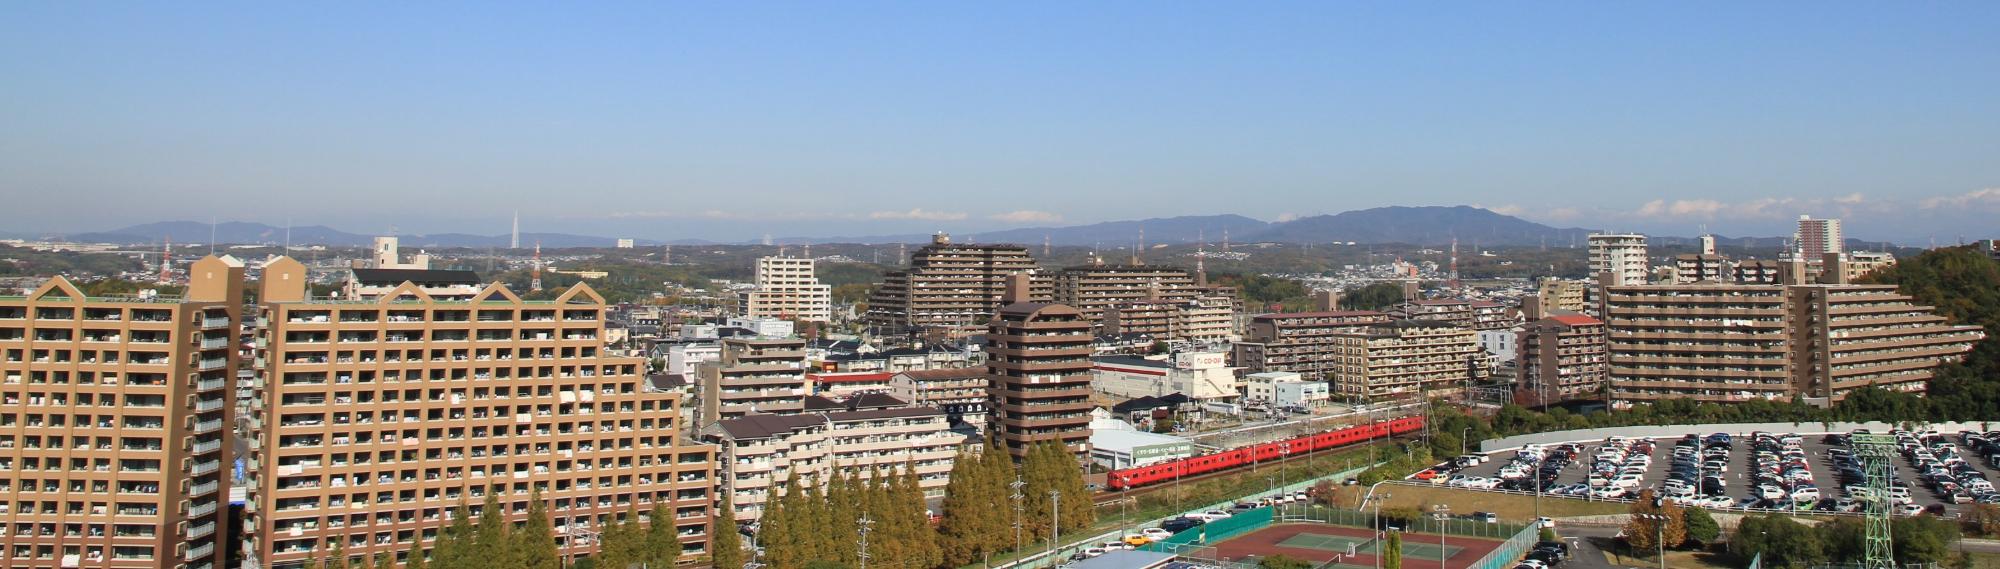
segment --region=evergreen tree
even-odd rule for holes
[[[395,569],[395,562],[393,553],[382,552],[384,553],[377,553],[373,555],[374,561],[372,565],[373,569]]]
[[[860,532],[858,521],[870,508],[867,481],[859,479],[857,473],[843,472],[836,464],[832,478],[805,490],[802,502],[801,528],[806,528],[810,550],[818,555],[809,555],[807,559],[826,559],[850,566],[858,565]]]
[[[425,552],[420,539],[415,544],[414,542],[406,554],[404,561],[404,569],[424,569],[426,565]]]
[[[944,557],[939,535],[930,524],[924,493],[913,463],[905,463],[901,476],[895,478],[894,493],[895,503],[901,510],[899,527],[906,544],[903,558],[899,559],[899,565],[908,569],[927,569],[943,565]]]
[[[984,555],[1003,549],[1002,542],[1011,536],[1011,503],[1006,485],[1012,477],[994,470],[998,465],[982,455],[961,451],[955,461],[946,489],[942,507],[941,538],[945,563],[954,567],[967,565],[980,560]]]
[[[636,506],[620,515],[603,531],[595,565],[605,569],[626,569],[640,562],[643,549],[644,531],[638,526]]]
[[[480,563],[472,551],[473,528],[471,524],[472,515],[466,503],[462,501],[452,512],[452,521],[438,535],[434,552],[435,558],[432,564],[435,569],[478,569]]]
[[[330,563],[327,565],[328,569],[350,569],[348,558],[344,550],[344,543],[347,539],[343,536],[338,538],[332,551]]]
[[[1060,466],[1051,462],[1050,452],[1056,448],[1046,443],[1030,446],[1019,464],[1022,478],[1025,482],[1022,524],[1027,543],[1048,539],[1051,535],[1052,496],[1050,492],[1058,490]],[[1061,497],[1073,501],[1078,497],[1065,491]]]
[[[682,553],[682,547],[672,512],[667,508],[664,500],[656,500],[650,513],[643,561],[649,569],[660,569],[672,567]]]
[[[1402,569],[1402,557],[1403,543],[1401,532],[1390,532],[1383,546],[1378,553],[1381,557],[1383,569]]]
[[[473,533],[472,551],[478,567],[515,567],[520,565],[513,555],[518,551],[511,538],[512,529],[499,499],[500,486],[488,488]]]
[[[796,471],[792,471],[781,492],[768,495],[758,524],[757,543],[765,550],[764,563],[774,569],[797,569],[802,567],[805,557],[801,555],[799,550],[803,536],[795,535],[796,525],[793,520],[800,515],[800,507],[796,502],[803,494]]]
[[[716,569],[737,569],[743,566],[743,553],[738,535],[732,496],[724,492],[714,513],[708,548],[710,552],[712,566]]]
[[[512,560],[524,569],[560,569],[561,561],[547,507],[538,489],[531,494],[531,503],[527,519],[512,541],[515,551]]]
[[[1721,528],[1714,518],[1703,508],[1685,508],[1683,515],[1686,538],[1690,541],[1701,546],[1705,546],[1716,541],[1721,536]]]

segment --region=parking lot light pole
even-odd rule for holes
[[[1445,554],[1445,538],[1446,534],[1445,527],[1451,507],[1447,504],[1439,504],[1434,506],[1435,516],[1439,523],[1437,530],[1439,534],[1440,548],[1440,569],[1445,569],[1446,560],[1449,556]]]
[[[1639,518],[1652,521],[1656,529],[1656,539],[1657,553],[1660,569],[1666,569],[1666,563],[1664,557],[1664,528],[1668,519],[1666,516],[1658,514],[1639,514]]]

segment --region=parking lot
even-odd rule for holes
[[[1822,501],[1802,507],[1823,513],[1835,510],[1840,498],[1849,497],[1843,487],[1852,484],[1866,484],[1857,477],[1843,477],[1834,457],[1839,449],[1848,448],[1826,435],[1801,435],[1797,450],[1802,451],[1804,467],[1811,472],[1811,484],[1818,488]],[[1743,507],[1757,491],[1753,479],[1757,466],[1751,438],[1746,434],[1731,437],[1725,471],[1719,473],[1724,485],[1722,494],[1730,498],[1733,507]],[[1917,467],[1915,457],[1906,451],[1893,460],[1898,481],[1907,485],[1910,497],[1916,506],[1953,515],[1970,504],[1953,504],[1938,493]],[[1540,489],[1547,495],[1556,495],[1564,489],[1573,489],[1580,484],[1589,487],[1588,478],[1592,471],[1593,457],[1608,441],[1578,442],[1575,457]],[[1968,465],[1956,478],[1961,484],[1976,479],[2000,482],[2000,472],[1987,457],[1968,445],[1959,433],[1945,433],[1940,436]],[[1661,490],[1665,486],[1674,463],[1674,450],[1679,437],[1654,438],[1650,458],[1636,488]],[[1459,475],[1498,479],[1502,469],[1512,463],[1519,450],[1493,452],[1487,461],[1436,477],[1440,482]],[[1535,492],[1537,479],[1531,466],[1528,476],[1503,482],[1497,489]],[[2000,494],[1974,494],[1980,499],[2000,502]],[[1767,508],[1782,505],[1767,499],[1751,507]],[[1596,500],[1587,493],[1573,498]],[[1710,433],[1699,433],[1705,440]]]

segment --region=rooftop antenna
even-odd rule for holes
[[[541,247],[538,241],[534,247],[533,266],[533,271],[530,286],[530,291],[541,291],[543,287],[541,274],[542,272]]]

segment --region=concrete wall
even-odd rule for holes
[[[1488,440],[1480,442],[1480,450],[1487,453],[1515,449],[1527,444],[1547,444],[1600,441],[1611,436],[1664,438],[1676,438],[1689,433],[1708,434],[1721,432],[1741,437],[1755,431],[1808,434],[1845,433],[1860,428],[1880,433],[1903,427],[1883,422],[1855,423],[1851,422],[1809,423],[1748,423],[1615,427],[1536,433]],[[1935,430],[1945,433],[1954,433],[1965,430],[1987,431],[2000,426],[2000,420],[1986,422],[1954,422],[1910,425],[1915,430]]]

